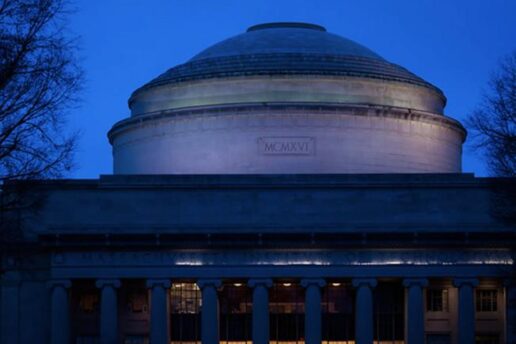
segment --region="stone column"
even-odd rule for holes
[[[458,288],[458,344],[474,344],[475,340],[475,316],[474,293],[474,289],[478,284],[478,280],[470,278],[456,278],[453,282],[454,286]]]
[[[305,279],[301,280],[301,287],[306,288],[305,293],[305,344],[320,344],[322,340],[321,309],[321,290],[319,290],[327,284],[323,279]]]
[[[98,280],[96,283],[96,287],[100,289],[101,293],[100,316],[100,344],[114,344],[118,343],[118,321],[117,310],[118,306],[117,301],[117,290],[121,284],[119,280],[115,279],[111,280]]]
[[[2,344],[19,343],[19,300],[20,282],[18,279],[17,274],[7,271],[0,279],[0,343]]]
[[[201,324],[201,336],[202,344],[219,344],[219,312],[217,290],[221,285],[221,280],[200,280],[196,283],[202,292]]]
[[[68,290],[71,286],[71,280],[55,280],[48,283],[51,294],[51,311],[50,318],[51,322],[50,335],[50,344],[69,344],[70,340],[70,318],[69,299]]]
[[[355,344],[373,344],[373,334],[374,330],[373,321],[373,296],[372,291],[374,287],[376,287],[377,283],[376,279],[368,278],[364,278],[360,279],[353,279],[352,284],[356,289],[356,300],[355,323]]]
[[[147,287],[151,289],[151,302],[150,309],[151,313],[150,322],[150,342],[153,344],[170,344],[169,311],[169,290],[171,286],[171,280],[160,280],[147,280]]]
[[[506,343],[516,343],[516,281],[511,279],[505,281],[506,309],[506,316],[507,332]]]
[[[406,326],[405,330],[406,336],[406,344],[412,344],[425,343],[424,311],[423,288],[428,286],[428,279],[404,279],[403,284],[407,289],[407,303]]]
[[[253,344],[269,344],[270,331],[269,326],[269,299],[268,290],[272,285],[272,279],[252,279],[247,282],[249,287],[253,288],[252,324],[252,340]]]

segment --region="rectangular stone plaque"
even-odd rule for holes
[[[264,155],[315,155],[315,137],[260,137],[258,140],[258,153]]]

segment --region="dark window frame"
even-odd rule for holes
[[[486,313],[492,313],[498,311],[498,290],[494,288],[479,288],[481,289],[476,289],[475,294],[475,307],[477,312]]]
[[[426,312],[449,312],[449,292],[448,288],[440,287],[431,287],[426,290]]]

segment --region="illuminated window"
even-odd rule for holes
[[[476,291],[476,308],[477,312],[497,312],[497,290],[491,289],[480,289]]]
[[[449,312],[448,301],[448,289],[438,288],[431,288],[426,291],[427,311],[430,312]]]
[[[99,343],[99,334],[100,330],[99,326],[100,322],[100,290],[95,285],[93,280],[81,280],[83,281],[78,281],[72,286],[71,293],[71,307],[72,311],[71,316],[71,332],[70,334],[72,338],[71,342],[77,344],[95,344]]]
[[[171,342],[176,344],[183,343],[200,343],[200,311],[202,298],[200,289],[198,287],[195,283],[174,283],[170,290],[170,320],[171,324],[170,328],[171,334]]]
[[[81,294],[79,297],[79,308],[81,312],[88,313],[96,312],[98,310],[99,304],[99,293],[95,291],[89,291],[91,292],[86,292]]]

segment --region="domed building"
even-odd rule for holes
[[[113,174],[89,180],[17,181],[3,185],[2,204],[15,200],[23,206],[2,210],[2,221],[9,239],[1,252],[0,279],[0,344],[118,344],[321,344],[516,343],[516,316],[514,195],[516,184],[515,178],[479,178],[461,171],[461,154],[466,132],[460,123],[444,114],[446,98],[439,88],[359,44],[330,32],[318,25],[302,23],[273,23],[251,26],[247,31],[205,49],[183,64],[173,67],[138,89],[129,98],[130,116],[114,125],[107,135],[113,147]]]
[[[367,48],[345,38],[329,33],[322,26],[294,23],[276,23],[252,26],[246,32],[209,47],[184,64],[172,68],[135,91],[129,100],[131,117],[116,124],[108,135],[113,146],[114,174],[255,174],[382,173],[461,173],[461,149],[466,133],[460,123],[443,115],[446,99],[441,90],[403,68],[387,61]]]

